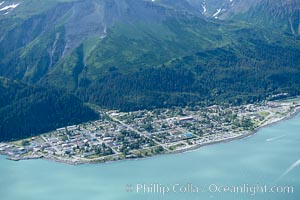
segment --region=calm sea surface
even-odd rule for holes
[[[34,160],[15,162],[6,160],[4,156],[0,156],[0,200],[7,200],[140,200],[155,200],[159,199],[174,200],[204,200],[209,199],[232,200],[254,199],[265,200],[300,200],[300,114],[292,119],[262,129],[254,136],[238,141],[204,147],[198,150],[178,155],[165,155],[143,160],[127,161],[105,164],[91,164],[75,166],[44,160]],[[262,192],[263,188],[268,190]],[[273,186],[273,192],[270,191]]]

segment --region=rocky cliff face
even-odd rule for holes
[[[113,28],[116,24],[160,24],[166,19],[170,17],[175,18],[183,18],[191,14],[190,13],[172,8],[152,1],[144,0],[81,0],[77,1],[67,0],[58,0],[50,1],[46,0],[42,2],[35,0],[21,1],[0,2],[0,55],[1,61],[0,74],[13,78],[27,80],[25,81],[36,82],[60,61],[81,45],[86,40],[93,41],[94,39],[98,41],[106,37],[108,31]]]
[[[73,49],[79,45],[85,38],[94,36],[98,36],[105,37],[107,31],[117,23],[134,23],[139,21],[143,23],[158,23],[164,20],[168,16],[172,16],[174,12],[171,10],[160,6],[149,1],[123,0],[85,0],[76,2],[68,11],[65,17],[65,21],[64,26],[66,33],[66,37],[67,43],[64,55],[68,53]]]

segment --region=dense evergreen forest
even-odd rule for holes
[[[46,89],[39,86],[32,86],[18,82],[9,80],[4,78],[0,78],[0,141],[4,141],[22,138],[32,136],[59,128],[64,126],[76,124],[90,120],[94,120],[98,118],[98,114],[85,105],[77,98],[62,91],[48,88]]]
[[[160,66],[148,68],[141,68],[132,72],[124,72],[116,67],[112,68],[108,73],[96,82],[90,84],[79,86],[76,91],[77,96],[83,100],[92,102],[105,107],[119,109],[127,111],[139,109],[161,107],[182,106],[189,105],[201,102],[206,105],[217,103],[227,103],[232,104],[251,103],[263,100],[273,94],[285,92],[292,96],[300,94],[300,51],[295,49],[257,43],[254,49],[250,51],[246,48],[242,47],[230,48],[223,48],[200,52],[190,56],[186,56],[179,59],[175,59]]]

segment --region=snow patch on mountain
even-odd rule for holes
[[[207,12],[207,8],[206,1],[204,0],[202,4],[202,10],[203,8],[202,14],[206,14]]]
[[[0,11],[12,10],[19,6],[19,3],[15,3],[17,4],[12,4],[4,7],[0,9]],[[3,1],[0,6],[4,3]]]
[[[218,10],[217,8],[217,10],[213,15],[214,18],[218,18],[218,16],[222,10],[220,7]]]

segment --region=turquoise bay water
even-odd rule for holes
[[[121,200],[155,200],[159,199],[176,200],[204,200],[208,199],[241,200],[245,199],[274,200],[300,200],[300,114],[294,118],[260,130],[256,135],[239,141],[209,146],[190,152],[178,155],[165,155],[143,160],[125,161],[115,163],[72,166],[45,160],[34,160],[15,162],[6,160],[4,156],[0,156],[0,199],[7,200]],[[260,193],[253,195],[249,193],[215,192],[215,186],[241,186],[245,184],[266,186],[293,186],[293,193]],[[172,191],[163,195],[162,193],[137,193],[136,188],[137,184],[159,184],[163,186],[168,186],[171,191],[174,184],[176,193]],[[194,188],[198,187],[199,191],[194,193],[188,192],[180,193],[176,184],[184,185],[193,184]],[[132,192],[125,191],[125,185],[133,185]]]

